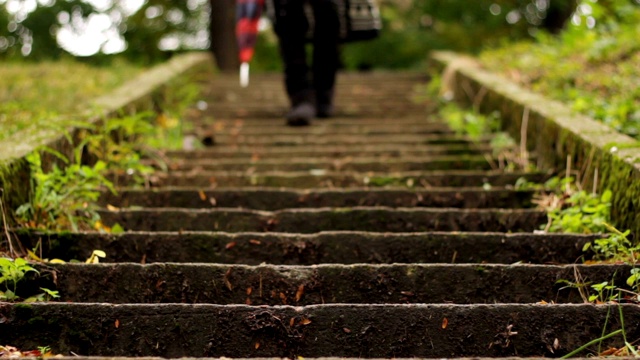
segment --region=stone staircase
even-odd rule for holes
[[[614,306],[584,304],[579,290],[556,281],[623,282],[631,267],[619,265],[571,265],[581,258],[583,244],[598,237],[557,234],[533,234],[547,216],[532,207],[532,192],[512,190],[518,177],[541,182],[546,175],[540,172],[503,172],[491,169],[489,137],[476,142],[452,133],[443,122],[411,98],[426,79],[418,73],[342,74],[337,88],[337,117],[316,121],[308,128],[286,128],[282,116],[287,106],[278,75],[257,75],[247,90],[239,89],[235,77],[217,76],[208,89],[208,110],[192,119],[199,132],[213,135],[214,146],[201,150],[168,152],[170,172],[156,176],[152,190],[125,189],[102,199],[105,209],[101,214],[106,224],[118,223],[129,231],[124,234],[61,234],[24,236],[25,243],[42,240],[50,258],[86,258],[94,248],[104,250],[109,257],[100,265],[70,264],[41,266],[41,277],[30,286],[57,288],[62,296],[59,302],[28,304],[0,304],[0,341],[25,348],[46,345],[63,355],[193,357],[347,357],[370,358],[424,357],[558,357],[623,325],[630,341],[640,338],[640,309],[633,305]],[[613,338],[606,343],[620,346],[621,339]]]

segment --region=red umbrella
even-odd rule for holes
[[[258,33],[258,26],[264,5],[264,0],[236,0],[236,34],[239,51],[239,59],[241,63],[240,74],[240,82],[243,87],[248,86],[249,80],[249,63],[253,57],[255,45]]]

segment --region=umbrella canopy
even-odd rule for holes
[[[258,31],[258,24],[263,11],[264,4],[264,0],[236,0],[236,34],[239,51],[239,58],[242,63],[248,63],[253,57]]]

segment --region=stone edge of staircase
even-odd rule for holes
[[[591,189],[597,168],[597,185],[599,190],[609,189],[613,191],[612,206],[612,216],[617,227],[630,230],[640,235],[640,181],[640,142],[609,127],[587,116],[577,114],[567,105],[526,89],[499,75],[486,71],[476,59],[469,56],[447,51],[437,51],[430,54],[431,63],[444,74],[442,91],[451,93],[456,102],[478,108],[481,112],[488,113],[498,110],[501,114],[502,128],[520,142],[523,122],[527,127],[525,140],[528,148],[538,154],[538,166],[559,170],[566,168],[568,155],[572,158],[571,169],[585,169],[585,189]]]
[[[92,101],[84,106],[84,114],[81,120],[92,124],[98,122],[102,119],[122,113],[128,113],[153,109],[154,103],[163,92],[171,89],[172,81],[183,75],[198,73],[213,73],[215,66],[212,54],[205,52],[191,52],[176,56],[170,60],[145,71],[125,83],[118,88]],[[29,168],[23,158],[40,146],[46,146],[63,154],[71,155],[73,150],[62,131],[44,128],[37,131],[25,131],[16,133],[0,142],[0,176],[0,189],[4,189],[0,196],[8,208],[13,208],[25,202],[28,198],[30,186]],[[72,137],[76,137],[79,129],[71,126],[68,130]]]

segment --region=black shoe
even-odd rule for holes
[[[333,116],[334,114],[334,110],[332,104],[319,104],[317,107],[316,117],[321,118],[329,118]]]
[[[292,107],[290,111],[286,114],[287,125],[292,126],[306,126],[310,125],[311,120],[316,114],[314,106],[309,102],[303,102],[299,104]]]

